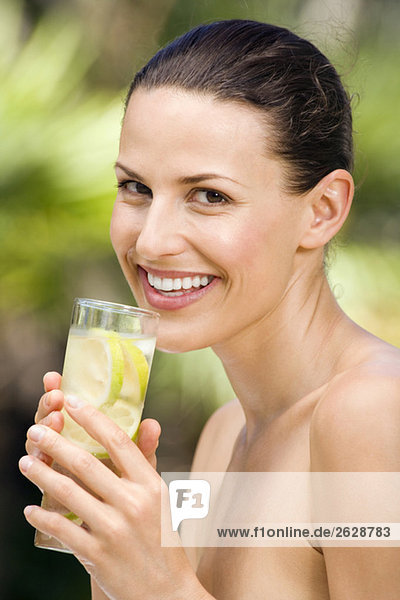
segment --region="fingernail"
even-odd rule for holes
[[[19,466],[21,470],[21,471],[26,472],[28,471],[33,462],[33,460],[30,456],[26,455],[21,458],[19,462]]]
[[[84,405],[84,402],[76,396],[69,395],[65,397],[65,399],[66,403],[72,408],[78,408]]]
[[[31,505],[29,505],[25,507],[24,511],[23,511],[25,516],[28,517],[31,513],[36,507]]]
[[[32,441],[37,442],[43,437],[45,433],[45,429],[42,426],[38,425],[34,425],[29,428],[28,432],[28,436]]]

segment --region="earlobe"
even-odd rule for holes
[[[330,241],[340,230],[348,215],[351,205],[354,192],[354,185],[352,177],[350,173],[342,169],[338,169],[330,173],[320,181],[316,187],[310,192],[308,217],[306,221],[306,230],[300,243],[300,247],[307,249],[311,249],[321,247]]]

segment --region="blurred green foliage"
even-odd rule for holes
[[[400,243],[400,202],[399,198],[400,176],[398,161],[400,154],[400,113],[398,109],[398,100],[400,96],[400,79],[396,74],[400,60],[400,44],[391,44],[388,39],[383,40],[379,39],[374,47],[364,43],[360,52],[358,69],[351,75],[351,88],[359,91],[360,99],[354,108],[355,124],[356,168],[355,179],[358,186],[350,220],[351,229],[350,236],[359,240],[369,240],[373,243],[379,242],[385,244],[393,242]]]
[[[113,93],[85,88],[85,75],[93,59],[93,50],[83,43],[85,27],[75,18],[54,12],[44,16],[25,41],[21,43],[24,14],[17,3],[2,4],[0,23],[0,74],[2,85],[0,100],[0,117],[2,136],[2,151],[0,171],[0,194],[2,199],[0,213],[0,234],[2,242],[0,265],[3,292],[0,301],[0,311],[13,314],[40,309],[51,311],[65,291],[63,280],[67,261],[79,271],[81,262],[93,257],[100,260],[111,253],[108,230],[112,204],[112,160],[117,151],[119,122],[122,116],[120,99]]]
[[[356,180],[359,186],[345,238],[331,267],[330,280],[340,303],[358,323],[395,344],[400,344],[400,207],[399,198],[400,112],[397,107],[400,90],[398,71],[400,55],[400,9],[399,2],[366,0],[324,3],[313,0],[157,0],[145,3],[122,0],[2,0],[0,7],[0,153],[0,278],[0,342],[3,347],[0,375],[1,452],[14,458],[1,499],[1,514],[9,517],[3,539],[7,540],[6,554],[10,562],[1,589],[8,600],[35,600],[42,597],[62,599],[87,597],[80,569],[69,558],[32,549],[32,534],[19,510],[34,497],[33,487],[21,480],[13,465],[23,452],[25,429],[31,420],[41,388],[43,370],[60,367],[73,297],[86,296],[129,303],[134,302],[114,257],[108,233],[114,193],[113,163],[116,157],[125,86],[133,73],[160,45],[198,23],[223,18],[252,18],[290,27],[316,41],[332,57],[352,93],[359,92],[360,98],[354,105],[357,157]],[[165,431],[159,454],[162,470],[187,470],[201,426],[214,408],[234,395],[217,360],[208,349],[183,355],[156,355],[146,405],[146,414],[158,417]],[[53,575],[61,559],[67,574]]]
[[[328,274],[330,282],[339,303],[347,314],[363,327],[395,345],[400,346],[400,246],[395,244],[383,246],[362,243],[350,245],[337,249],[337,255]]]

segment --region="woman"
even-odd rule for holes
[[[177,353],[211,346],[221,360],[238,398],[212,415],[200,438],[193,465],[194,471],[400,471],[400,352],[357,326],[339,308],[324,275],[325,250],[348,216],[353,194],[350,102],[332,65],[312,44],[281,28],[255,22],[233,20],[197,27],[159,52],[135,77],[128,94],[116,169],[118,192],[111,227],[111,238],[123,272],[139,305],[161,313],[159,348]],[[154,420],[143,421],[137,447],[112,423],[90,406],[65,404],[69,413],[106,448],[123,475],[120,480],[86,452],[72,446],[57,433],[62,429],[60,375],[49,372],[36,417],[36,425],[28,431],[28,456],[21,459],[21,470],[33,482],[56,497],[88,524],[87,530],[37,507],[26,507],[25,516],[32,525],[63,540],[92,576],[94,599],[238,598],[362,600],[400,597],[399,548],[204,548],[192,566],[181,548],[160,548],[159,477],[154,469],[159,427]],[[53,458],[83,479],[96,498],[46,466]]]

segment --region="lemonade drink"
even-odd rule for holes
[[[61,388],[65,395],[73,395],[92,405],[110,418],[134,440],[136,439],[142,413],[147,385],[155,346],[155,335],[158,322],[158,314],[125,306],[84,299],[77,299],[74,304],[73,316],[66,349]],[[64,419],[63,436],[92,454],[116,472],[106,450],[82,428],[63,409]],[[83,525],[82,520],[45,493],[43,497],[42,508],[58,512],[79,525]],[[62,543],[52,537],[37,531],[35,537],[35,545],[39,547],[69,552]],[[53,468],[77,481],[76,477],[54,462]],[[85,487],[79,480],[80,486]]]
[[[155,342],[154,338],[122,335],[98,329],[90,329],[85,332],[71,329],[67,346],[63,373],[62,390],[65,395],[75,395],[94,406],[113,420],[133,439],[135,439],[140,422]],[[79,445],[97,457],[102,458],[107,455],[105,449],[88,435],[64,410],[64,424],[63,435],[68,439]]]

